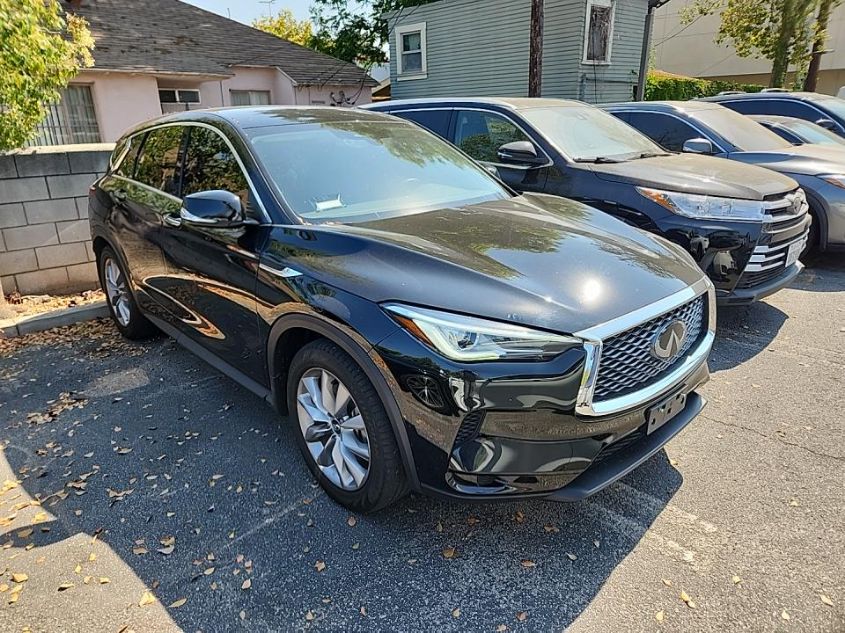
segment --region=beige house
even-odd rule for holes
[[[180,110],[239,105],[289,104],[347,106],[370,102],[371,88],[377,83],[359,67],[281,39],[177,0],[62,0],[66,8],[86,18],[96,42],[94,67],[79,74],[67,89],[60,104],[54,105],[31,145],[53,145],[115,141],[127,129],[147,119]]]
[[[719,15],[700,17],[688,25],[682,25],[679,13],[692,0],[674,0],[656,11],[653,30],[654,66],[668,72],[709,79],[719,79],[768,85],[771,62],[763,59],[739,58],[731,46],[714,44],[720,21]],[[845,86],[845,3],[834,10],[828,30],[827,49],[832,51],[822,56],[817,92],[835,95]]]

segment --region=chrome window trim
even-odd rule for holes
[[[528,139],[530,139],[540,153],[548,162],[542,165],[527,167],[512,165],[512,164],[483,161],[475,158],[467,154],[473,160],[482,164],[511,169],[521,170],[538,169],[551,167],[555,164],[542,147],[538,146],[533,135],[528,132],[525,127],[508,115],[497,110],[475,106],[473,107],[449,106],[444,107],[418,108],[404,108],[388,111],[387,114],[398,116],[396,113],[403,112],[420,112],[443,111],[455,112],[460,111],[473,111],[496,115],[500,116],[511,123],[521,131]],[[465,150],[461,149],[452,139],[446,139],[446,141],[452,144],[466,154]],[[535,132],[535,133],[548,142],[542,134]],[[436,135],[436,133],[425,128],[428,131]],[[422,125],[415,122],[413,122],[418,125]]]
[[[716,320],[716,305],[715,288],[709,278],[703,276],[699,281],[665,298],[627,314],[599,325],[572,334],[585,340],[584,348],[586,353],[585,367],[575,406],[576,414],[591,417],[608,415],[632,409],[670,390],[680,384],[691,375],[708,356],[715,340]],[[701,343],[693,350],[689,352],[683,362],[667,376],[633,393],[599,402],[592,402],[600,364],[603,342],[606,339],[649,321],[694,299],[704,293],[708,293],[708,318],[707,331]]]
[[[209,129],[224,140],[234,157],[250,189],[251,194],[255,199],[264,221],[267,225],[273,223],[261,198],[257,192],[254,183],[249,174],[242,159],[229,139],[218,128],[206,123],[195,121],[175,121],[151,126],[129,136],[129,140],[142,135],[161,129],[178,126],[183,127],[197,127]],[[156,192],[163,194],[180,201],[182,199],[140,182],[134,179],[121,176],[115,176],[134,183]],[[130,148],[128,147],[121,158],[121,162]]]
[[[631,109],[625,108],[623,109],[609,109],[608,112],[651,114],[663,115],[671,117],[688,125],[708,139],[717,149],[726,154],[731,153],[711,138],[712,133],[708,134],[694,121],[688,120],[674,113],[654,110],[642,109]],[[625,122],[632,127],[636,127],[629,123]],[[647,136],[643,131],[639,133]]]

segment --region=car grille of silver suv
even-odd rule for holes
[[[673,370],[676,365],[682,362],[688,352],[700,342],[707,330],[707,294],[696,297],[691,301],[653,319],[604,341],[592,401],[597,402],[625,395],[638,390],[644,385]],[[652,355],[652,346],[655,338],[662,329],[675,320],[681,320],[686,327],[686,337],[680,351],[671,359],[664,360]]]

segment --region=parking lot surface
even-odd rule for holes
[[[644,466],[590,500],[568,505],[540,501],[471,505],[414,495],[379,514],[355,517],[317,489],[293,442],[293,427],[259,400],[164,337],[141,344],[123,342],[108,322],[87,323],[0,344],[0,631],[352,631],[654,631],[845,631],[845,263],[832,257],[804,273],[787,289],[752,307],[721,311],[705,413]]]

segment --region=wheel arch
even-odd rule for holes
[[[806,188],[802,187],[808,200],[809,211],[814,222],[818,222],[818,247],[821,252],[827,249],[828,226],[827,209],[818,195]]]
[[[282,414],[288,414],[286,392],[288,369],[296,352],[309,342],[319,339],[327,339],[347,353],[364,372],[376,390],[391,423],[406,473],[413,490],[418,491],[420,487],[410,443],[401,411],[387,379],[368,352],[365,341],[352,330],[313,314],[290,314],[278,318],[271,328],[267,344],[268,373],[272,404]]]

